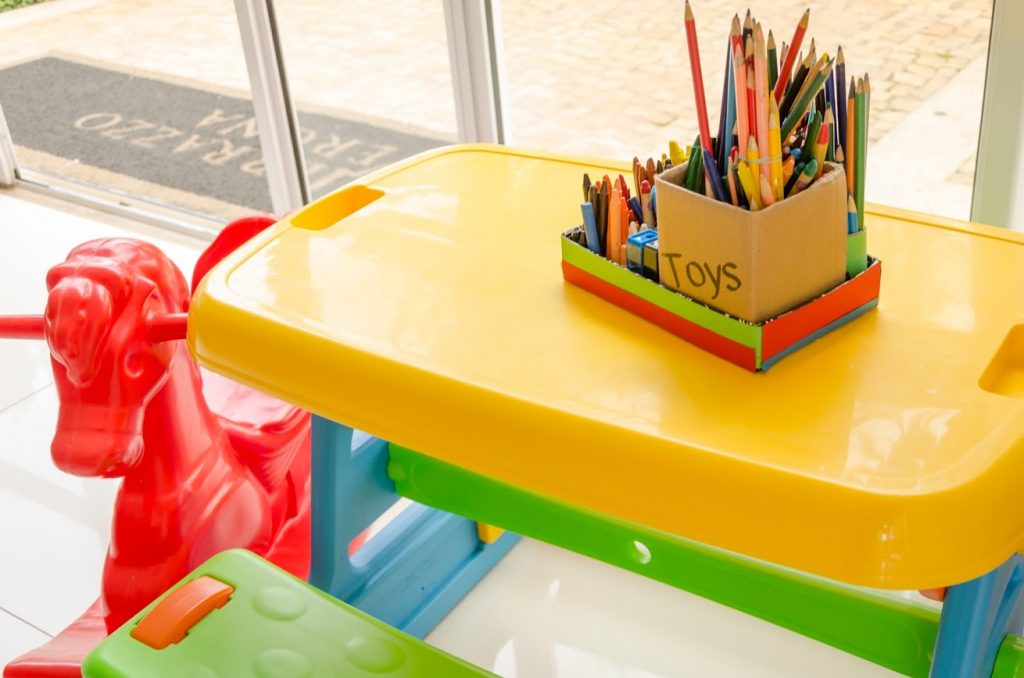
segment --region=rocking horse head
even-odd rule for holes
[[[146,406],[168,379],[168,368],[176,353],[175,342],[166,342],[166,319],[187,310],[189,289],[181,273],[156,246],[130,239],[106,239],[88,242],[73,249],[65,261],[51,268],[47,276],[48,298],[44,320],[60,402],[57,427],[50,451],[58,468],[75,475],[112,477],[122,475],[141,458],[143,444],[143,423]]]

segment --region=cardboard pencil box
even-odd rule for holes
[[[806,190],[755,212],[684,189],[680,185],[688,165],[676,166],[656,177],[661,284],[727,314],[754,323],[763,322],[820,295],[842,283],[846,276],[847,195],[845,174],[840,166],[829,163],[819,178]]]
[[[562,267],[564,279],[650,321],[697,346],[750,371],[762,371],[799,348],[877,306],[882,262],[867,255],[865,233],[846,234],[846,178],[840,166],[829,164],[819,179],[804,191],[755,213],[686,190],[677,184],[686,170],[685,163],[659,175],[656,182],[658,223],[657,253],[659,283],[593,252],[580,243],[585,240],[579,226],[562,234]]]

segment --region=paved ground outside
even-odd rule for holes
[[[788,41],[804,8],[811,6],[810,36],[816,37],[819,53],[843,45],[849,73],[870,72],[873,90],[868,198],[963,217],[968,214],[992,0],[766,0],[753,8],[761,22],[774,31],[777,42]],[[501,3],[508,130],[511,142],[534,147],[622,159],[662,149],[669,138],[690,139],[695,135],[693,97],[679,0],[624,3],[611,0],[505,0]],[[389,130],[454,141],[455,123],[442,5],[434,0],[405,0],[374,4],[309,0],[277,0],[277,12],[293,96],[301,110],[366,122]],[[52,54],[237,97],[250,96],[232,3],[197,0],[55,0],[0,14],[0,67]],[[23,161],[159,200],[225,216],[240,208],[231,202],[206,200],[184,188],[124,175],[24,145],[19,150]],[[710,115],[718,115],[726,37],[732,14],[746,7],[728,0],[692,0],[698,25]],[[74,133],[65,123],[41,114],[32,124]],[[937,166],[922,159],[935,155],[943,159]],[[118,101],[110,100],[111,113],[119,113]],[[7,106],[7,92],[0,91],[0,104]]]

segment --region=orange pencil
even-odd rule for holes
[[[726,164],[727,172],[727,179],[730,196],[730,200],[733,206],[739,206],[737,191],[733,174],[733,160],[731,156],[727,158]]]
[[[756,81],[753,56],[754,50],[752,36],[747,38],[745,46],[745,60],[746,68],[748,123],[750,133],[756,135],[757,127]]]
[[[712,150],[713,147],[710,134],[698,44],[694,17],[688,0],[685,1],[685,24],[697,115],[702,149]]]
[[[808,8],[803,15],[797,27],[782,66],[779,72],[778,78],[774,92],[774,96],[777,103],[781,103],[782,95],[785,89],[785,84],[788,80],[797,54],[808,25],[809,19],[810,8]]]
[[[856,123],[855,87],[856,85],[855,78],[851,77],[847,107],[847,126],[846,143],[844,151],[846,164],[845,168],[847,181],[848,193],[852,195],[854,192],[854,175],[855,171],[854,160],[856,154],[849,149],[855,149],[855,143],[856,137],[855,133]]]

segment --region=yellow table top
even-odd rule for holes
[[[868,222],[869,251],[885,262],[879,308],[789,356],[764,374],[747,373],[562,280],[558,234],[579,221],[580,174],[626,173],[628,166],[471,145],[431,152],[365,178],[286,219],[215,267],[193,299],[188,338],[195,356],[208,367],[327,417],[505,482],[719,547],[856,584],[911,589],[957,583],[994,568],[1024,544],[1024,340],[1010,346],[996,376],[998,394],[979,387],[979,380],[1011,329],[1024,318],[1024,237],[1002,230],[890,210],[871,210]]]

